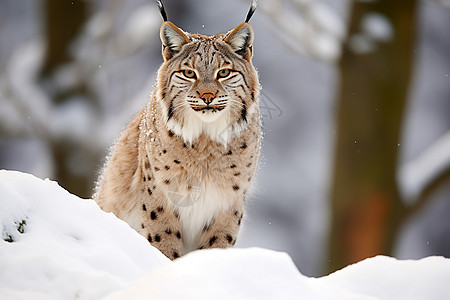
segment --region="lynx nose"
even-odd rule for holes
[[[213,93],[203,93],[200,97],[204,102],[204,103],[208,105],[214,101],[215,97]]]

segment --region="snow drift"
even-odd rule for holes
[[[299,272],[287,254],[258,248],[244,249],[215,249],[194,252],[173,262],[169,260],[126,224],[112,215],[102,212],[93,201],[80,199],[61,188],[55,182],[39,179],[31,175],[10,171],[0,171],[0,229],[2,237],[0,241],[0,299],[98,299],[104,297],[108,299],[406,299],[450,299],[450,289],[446,286],[450,275],[450,260],[442,257],[431,257],[416,261],[403,261],[381,256],[369,259],[322,278],[309,278]]]
[[[0,171],[0,231],[2,235],[0,242],[0,299],[98,299],[112,291],[125,287],[155,268],[170,261],[127,225],[110,214],[106,214],[91,200],[83,200],[70,194],[55,183],[48,180],[44,181],[30,175],[8,171]]]

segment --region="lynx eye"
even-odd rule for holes
[[[192,70],[186,70],[182,71],[184,76],[188,78],[196,79],[197,78],[196,73]]]
[[[231,72],[231,70],[229,69],[222,69],[217,73],[217,77],[218,79],[223,78],[225,78],[229,76]]]

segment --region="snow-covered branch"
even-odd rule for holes
[[[343,21],[331,7],[325,1],[319,0],[275,0],[273,1],[261,1],[260,5],[258,9],[266,14],[275,26],[276,36],[283,43],[298,54],[329,62],[334,62],[341,56],[341,45],[346,34],[345,25]]]
[[[96,152],[106,148],[124,125],[116,120],[126,121],[145,100],[149,85],[144,87],[124,103],[124,107],[114,107],[108,94],[111,77],[117,73],[116,69],[108,67],[126,59],[129,55],[148,43],[149,37],[159,30],[160,18],[154,3],[143,4],[132,12],[122,26],[113,26],[121,7],[113,0],[106,8],[98,10],[88,21],[82,32],[71,48],[72,61],[61,66],[43,82],[40,73],[45,56],[45,45],[42,37],[37,37],[21,45],[16,49],[7,62],[4,72],[0,73],[0,129],[3,136],[24,137],[34,136],[51,143],[61,140],[69,140],[79,146]],[[54,99],[55,95],[70,95],[58,103]],[[87,93],[77,91],[87,88]]]
[[[68,178],[65,184],[77,182],[71,178],[83,178],[86,182],[90,182],[98,162],[122,128],[147,100],[153,79],[152,68],[143,67],[139,68],[139,54],[131,55],[141,50],[149,55],[148,42],[157,37],[161,20],[154,2],[137,5],[122,1],[108,1],[110,2],[92,4],[93,14],[81,28],[79,36],[70,36],[70,41],[65,46],[68,52],[68,60],[52,65],[50,69],[43,72],[44,64],[51,55],[49,37],[53,31],[39,32],[32,38],[16,44],[8,56],[2,63],[4,67],[0,73],[0,136],[12,140],[6,152],[13,154],[13,146],[20,141],[31,141],[44,146],[35,151],[31,149],[26,149],[36,157],[48,157],[42,176],[51,177],[58,176]],[[75,192],[87,196],[91,189],[81,186]],[[142,79],[137,83],[136,77],[149,79]],[[34,172],[34,167],[30,167],[30,172]],[[119,17],[125,11],[124,17]]]
[[[432,0],[440,4],[445,7],[445,8],[450,9],[450,0]]]
[[[449,131],[427,149],[417,158],[403,166],[400,171],[399,178],[402,193],[407,205],[410,206],[411,211],[415,211],[421,207],[427,202],[430,195],[440,184],[450,179],[450,131]]]
[[[2,96],[0,103],[0,125],[9,133],[15,135],[24,135],[31,130],[42,137],[48,137],[48,127],[44,124],[49,120],[51,104],[49,98],[37,85],[37,77],[41,64],[44,51],[41,39],[34,39],[24,45],[12,55],[7,66],[2,74],[0,79]]]

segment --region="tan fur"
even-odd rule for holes
[[[198,34],[185,34],[170,22],[164,22],[161,29],[161,37],[165,61],[159,70],[158,79],[147,106],[134,117],[117,142],[102,175],[94,198],[103,210],[114,213],[145,237],[168,257],[174,259],[192,250],[214,247],[229,247],[235,244],[244,211],[245,199],[254,175],[260,151],[260,119],[258,107],[259,84],[257,74],[251,62],[253,31],[248,23],[244,23],[227,35],[205,36]],[[234,71],[225,79],[217,77],[217,71],[226,68]],[[195,70],[197,78],[187,78],[181,70]],[[212,101],[211,108],[205,108]]]

